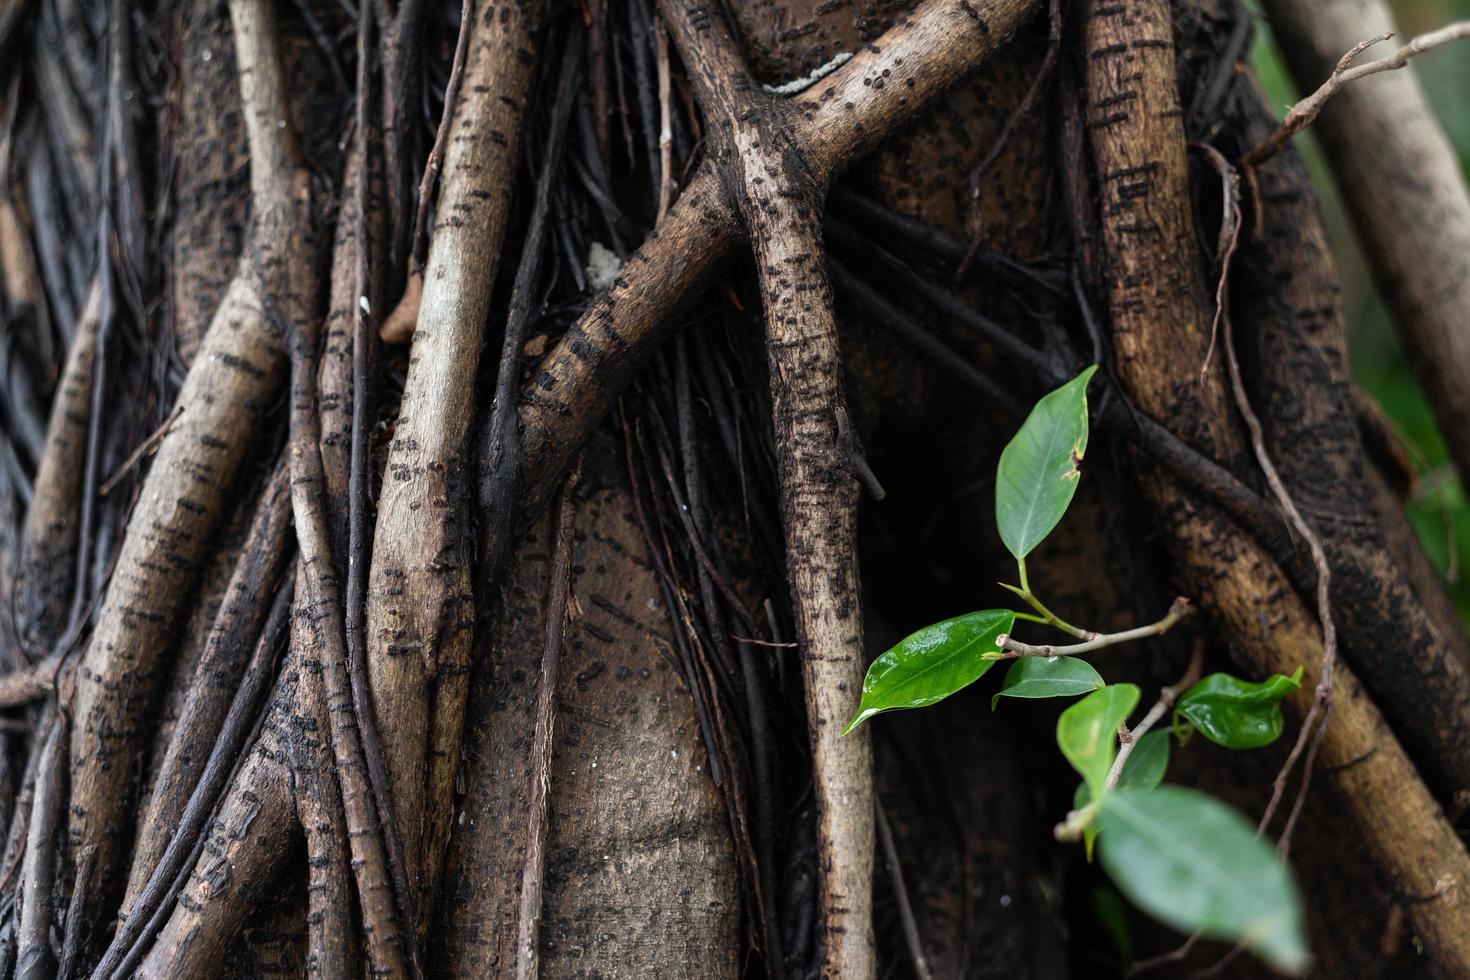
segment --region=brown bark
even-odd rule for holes
[[[1218,362],[1202,376],[1211,318],[1194,252],[1184,144],[1174,80],[1173,44],[1167,6],[1155,0],[1131,0],[1125,4],[1091,7],[1086,23],[1090,136],[1102,191],[1101,210],[1118,376],[1140,410],[1174,421],[1189,439],[1225,459],[1240,458],[1240,438],[1231,428]],[[1457,899],[1470,859],[1383,719],[1347,666],[1336,666],[1332,712],[1317,756],[1321,766],[1346,793],[1381,870],[1405,893],[1420,898],[1405,911],[1441,969],[1453,975],[1469,968],[1465,905]],[[1143,470],[1143,484],[1168,535],[1179,574],[1207,612],[1224,627],[1239,657],[1260,674],[1304,669],[1303,691],[1310,691],[1322,666],[1322,646],[1315,622],[1262,549],[1223,518],[1206,510],[1159,473]],[[1148,357],[1149,351],[1170,350],[1170,358]]]
[[[93,373],[101,311],[101,293],[95,283],[80,316],[53,403],[45,444],[21,534],[13,591],[14,626],[22,647],[32,658],[48,654],[67,628],[73,602],[89,424],[92,415]]]
[[[137,832],[137,841],[123,904],[124,909],[138,896],[172,837],[172,832],[198,780],[263,627],[290,554],[290,505],[285,466],[279,466],[262,494],[249,532],[193,675],[167,747],[153,767],[157,775]]]
[[[563,61],[535,69],[543,8],[533,0],[462,5],[360,3],[356,42],[339,3],[235,0],[232,42],[216,3],[158,14],[31,0],[19,70],[0,69],[0,273],[7,301],[0,369],[23,390],[0,401],[0,521],[36,488],[27,536],[71,561],[29,561],[49,582],[32,663],[1,633],[0,820],[7,816],[17,745],[27,760],[0,864],[0,974],[20,951],[28,973],[86,970],[116,909],[124,912],[97,975],[502,975],[811,973],[1053,976],[1092,969],[1091,869],[1034,832],[1066,806],[1075,780],[1051,754],[1045,709],[972,719],[980,692],[874,726],[889,872],[873,882],[868,734],[841,740],[865,654],[976,599],[975,568],[989,563],[992,453],[1026,401],[1099,349],[1123,382],[1094,402],[1104,455],[1033,578],[1068,616],[1105,629],[1165,590],[1162,553],[1249,676],[1322,665],[1305,524],[1326,543],[1345,658],[1295,850],[1315,944],[1355,931],[1320,959],[1324,971],[1467,970],[1460,899],[1470,861],[1427,788],[1460,801],[1465,633],[1389,492],[1361,482],[1394,454],[1355,402],[1322,225],[1289,152],[1252,176],[1249,221],[1230,281],[1238,351],[1270,454],[1307,519],[1289,530],[1265,495],[1219,370],[1198,378],[1209,336],[1214,178],[1189,188],[1186,132],[1237,158],[1269,124],[1234,77],[1249,34],[1230,2],[1098,4],[1099,19],[1017,35],[1035,0],[742,0],[664,4],[683,67],[650,0],[546,10],[546,43]],[[41,416],[101,240],[106,384],[62,386],[47,448]],[[425,177],[431,260],[403,291],[419,153],[443,103],[444,183]],[[1201,762],[1198,742],[1170,774],[1226,793],[1249,811],[1274,755],[1234,768]],[[597,297],[579,285],[593,238],[626,246],[650,220],[657,230]],[[584,446],[585,476],[552,557],[545,501]],[[744,234],[757,264],[736,263],[667,353],[680,311]],[[378,353],[368,342],[390,289],[414,348]],[[856,490],[869,459],[890,493],[862,511],[865,591],[858,587]],[[130,520],[123,497],[85,491],[122,464],[147,476]],[[1158,681],[1181,649],[1109,660],[1120,679]],[[90,422],[101,473],[75,438],[78,389],[104,396]],[[789,98],[759,91],[842,54],[853,58]],[[290,410],[289,478],[264,474],[283,407]],[[1332,891],[1333,845],[1357,854],[1347,898]],[[8,612],[15,548],[0,525],[0,595]],[[56,636],[96,612],[96,634],[74,651]],[[1101,222],[1084,181],[1088,139],[1100,170]],[[823,215],[830,180],[877,148]],[[606,442],[609,408],[648,367],[617,410],[626,445]],[[470,427],[479,436],[478,513],[468,483]],[[291,557],[288,496],[302,547],[284,590],[275,586]],[[173,414],[179,361],[204,334]],[[85,493],[96,529],[69,539]],[[316,217],[337,222],[329,266]],[[767,348],[756,345],[754,299],[762,300]],[[1141,951],[1165,938],[1138,924]]]
[[[1433,409],[1462,480],[1470,481],[1470,340],[1463,326],[1470,318],[1470,192],[1453,149],[1429,108],[1411,66],[1348,85],[1328,101],[1314,126],[1377,283],[1390,308],[1405,351]],[[1306,3],[1296,0],[1270,0],[1265,6],[1299,89],[1309,93],[1329,77],[1340,58],[1361,41],[1396,31],[1391,14],[1381,0],[1330,0]]]
[[[331,723],[320,665],[306,667],[302,679],[307,724],[293,748],[296,812],[305,838],[308,869],[307,905],[308,947],[306,966],[308,975],[327,978],[352,976],[356,971],[356,927],[354,923],[355,902],[351,890],[351,851],[348,827],[334,759]],[[293,647],[303,651],[320,650],[306,609],[293,618]]]
[[[204,344],[178,396],[179,418],[163,437],[134,512],[92,637],[79,670],[71,744],[72,774],[68,834],[73,859],[87,847],[98,848],[93,880],[84,891],[92,906],[81,913],[89,931],[101,925],[98,914],[112,896],[111,878],[129,838],[127,808],[135,790],[128,784],[157,693],[160,661],[182,601],[225,506],[260,416],[267,410],[282,380],[282,339],[265,306],[261,279],[280,269],[313,265],[308,179],[289,125],[283,77],[270,18],[263,4],[247,0],[231,8],[251,153],[252,223],[248,251],[217,310]]]
[[[534,62],[533,32],[539,21],[540,3],[515,0],[478,10],[469,37],[462,92],[495,95],[465,99],[454,106],[437,213],[403,399],[386,466],[370,566],[366,615],[366,659],[391,787],[391,796],[422,932],[453,818],[451,798],[468,681],[473,622],[464,504],[467,433],[471,419],[476,358],[489,309],[490,292],[507,218],[523,106]]]
[[[869,977],[876,975],[871,908],[874,835],[870,748],[867,729],[841,736],[865,668],[855,547],[857,487],[838,344],[820,223],[824,187],[802,161],[784,104],[759,96],[721,13],[675,0],[661,4],[712,133],[710,155],[728,197],[734,201],[753,243],[764,308],[778,474],[789,578],[802,658],[818,817],[817,849],[820,962],[823,976]]]
[[[223,972],[230,944],[253,912],[277,886],[278,874],[298,840],[295,814],[291,804],[290,751],[303,660],[293,652],[283,664],[260,735],[247,754],[207,831],[199,857],[151,946],[137,968],[137,977],[215,976]]]
[[[735,241],[738,230],[735,212],[711,166],[701,166],[659,227],[631,257],[607,294],[598,297],[545,358],[523,392],[521,412],[526,457],[536,479],[527,481],[532,499],[543,500],[596,420],[603,416],[645,358],[677,325],[669,314],[685,300]],[[793,135],[814,182],[823,185],[1010,38],[1037,5],[1027,0],[1001,0],[977,6],[960,0],[927,0],[880,39],[791,101]]]
[[[1241,326],[1241,347],[1254,400],[1271,408],[1265,415],[1268,446],[1291,493],[1322,540],[1332,565],[1332,597],[1348,656],[1443,803],[1470,788],[1470,773],[1456,761],[1470,734],[1461,717],[1470,701],[1470,647],[1461,624],[1433,618],[1385,542],[1384,520],[1362,475],[1371,468],[1360,441],[1351,394],[1344,319],[1325,229],[1301,161],[1289,151],[1270,161],[1255,174],[1259,232],[1237,255],[1234,320]],[[1260,108],[1240,134],[1241,152],[1271,131]],[[1289,263],[1293,274],[1284,278],[1275,272]],[[1298,451],[1304,444],[1315,447],[1311,457]]]
[[[182,363],[192,365],[232,276],[234,263],[244,244],[248,224],[250,163],[246,147],[245,126],[236,83],[236,58],[227,6],[222,0],[180,5],[178,119],[171,241],[171,309],[175,348]]]
[[[559,716],[551,769],[549,829],[539,958],[543,978],[609,974],[735,977],[739,903],[729,833],[685,684],[677,666],[671,623],[625,488],[598,475],[610,471],[606,445],[588,448],[587,477],[576,496],[568,625],[558,685]],[[466,784],[445,869],[443,895],[434,925],[430,974],[451,977],[509,976],[514,973],[519,896],[533,777],[530,736],[544,642],[551,533],[544,517],[518,549],[507,571],[505,607],[483,647],[495,656],[473,680],[465,748]]]

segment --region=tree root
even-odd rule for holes
[[[475,352],[481,344],[508,211],[508,192],[518,160],[518,133],[534,61],[532,33],[539,23],[539,2],[483,10],[471,22],[462,88],[495,96],[461,101],[453,106],[441,187],[402,405],[389,453],[372,550],[366,600],[366,661],[409,881],[420,917],[415,925],[422,935],[434,899],[436,879],[454,814],[451,799],[467,685],[474,617],[465,526],[466,441],[474,405]]]
[[[1188,201],[1185,145],[1179,120],[1171,28],[1167,5],[1157,0],[1130,0],[1122,5],[1093,6],[1087,18],[1089,128],[1102,191],[1102,219],[1118,376],[1141,411],[1185,423],[1184,438],[1238,467],[1242,449],[1239,434],[1233,431],[1218,367],[1200,376],[1212,317],[1197,270],[1183,258],[1195,241]],[[1470,861],[1406,755],[1349,669],[1337,667],[1331,721],[1320,742],[1319,761],[1351,802],[1380,868],[1408,893],[1426,898],[1405,910],[1437,960],[1450,974],[1470,969],[1470,913],[1456,895]],[[1202,508],[1165,475],[1145,469],[1141,480],[1168,535],[1181,576],[1209,614],[1225,627],[1238,654],[1257,672],[1305,670],[1304,685],[1315,685],[1322,665],[1322,640],[1310,615],[1257,544],[1223,518]],[[1175,353],[1166,360],[1144,354],[1164,348]]]

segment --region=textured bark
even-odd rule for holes
[[[356,971],[356,929],[353,921],[354,905],[351,886],[349,833],[334,758],[329,711],[320,667],[305,671],[302,686],[309,724],[293,747],[296,813],[306,840],[308,949],[306,968],[307,975],[325,978],[352,976]],[[308,615],[303,610],[293,621],[293,646],[304,652],[318,647]]]
[[[588,473],[577,496],[570,596],[573,600],[558,688],[559,713],[549,803],[551,811],[539,956],[541,976],[652,975],[735,978],[738,919],[735,862],[722,809],[675,653],[670,620],[625,488],[604,473],[616,472],[605,448],[589,448]],[[430,975],[453,977],[510,976],[514,971],[519,892],[531,795],[531,733],[545,625],[550,535],[545,518],[518,549],[507,573],[505,608],[490,636],[479,641],[494,657],[473,681],[465,746],[466,787],[447,861],[430,962]]]
[[[126,908],[138,895],[170,841],[175,826],[202,771],[259,636],[290,555],[290,504],[284,465],[278,469],[263,492],[245,544],[194,672],[168,746],[153,768],[157,774],[138,828],[137,843],[122,907]]]
[[[1070,804],[1076,777],[1054,753],[1046,705],[983,705],[980,689],[835,739],[855,704],[862,661],[920,624],[1006,600],[976,575],[1005,561],[990,518],[995,453],[1033,396],[1095,358],[1097,460],[1031,579],[1067,618],[1104,630],[1128,626],[1177,589],[1199,600],[1208,656],[1252,677],[1322,664],[1307,552],[1266,496],[1217,364],[1206,375],[1219,180],[1190,156],[1186,136],[1237,159],[1271,126],[1248,88],[1249,19],[1233,0],[1096,0],[1096,18],[1032,18],[1038,0],[669,0],[356,4],[357,24],[337,0],[233,0],[150,9],[29,0],[0,62],[0,653],[1,972],[111,976],[487,975],[1058,976],[1125,969],[1090,905],[1103,873],[1044,832]],[[1413,485],[1392,436],[1351,388],[1333,266],[1298,161],[1287,151],[1244,181],[1248,215],[1230,279],[1235,345],[1280,473],[1328,548],[1341,653],[1335,704],[1290,852],[1323,975],[1470,972],[1463,895],[1470,863],[1452,825],[1466,804],[1465,632],[1394,497]],[[1181,746],[1170,775],[1253,814],[1291,739],[1255,754]],[[1189,638],[1172,635],[1098,667],[1146,686],[1175,679]],[[578,454],[584,471],[552,578],[546,501]],[[82,381],[93,280],[105,324],[96,384]],[[1179,937],[1129,914],[1136,953],[1157,953]],[[369,344],[392,294],[409,348]],[[887,495],[858,512],[855,474],[871,463]],[[874,868],[869,769],[889,834]],[[419,175],[429,259],[409,244]],[[445,170],[422,158],[441,106]],[[269,475],[289,410],[288,476]],[[594,239],[629,261],[594,295],[607,264]],[[1224,950],[1205,942],[1177,970],[1209,966]],[[30,622],[25,656],[7,615]],[[1225,974],[1260,972],[1243,956]]]
[[[535,478],[527,483],[532,500],[543,500],[596,420],[604,415],[646,357],[678,324],[669,315],[697,287],[737,238],[735,211],[711,166],[701,166],[661,224],[629,260],[608,292],[598,297],[545,358],[523,394],[521,411],[526,458]],[[1037,5],[1029,0],[1002,0],[976,5],[963,0],[929,0],[837,70],[790,100],[795,143],[814,182],[822,186],[1009,39]]]
[[[141,977],[219,976],[224,972],[232,941],[247,922],[251,913],[275,891],[278,874],[300,842],[292,799],[290,768],[293,731],[301,727],[297,687],[301,683],[302,659],[294,650],[282,666],[261,733],[242,763],[210,826],[197,862],[136,972]]]
[[[139,795],[140,811],[145,813],[160,774],[157,764],[164,756],[173,740],[173,733],[193,685],[198,665],[203,655],[219,613],[224,604],[240,558],[244,542],[254,518],[254,512],[242,507],[236,510],[216,534],[215,553],[200,573],[197,593],[192,599],[193,609],[182,627],[179,647],[173,659],[172,672],[158,712],[158,726],[154,735],[150,758]]]
[[[1195,265],[1184,144],[1174,80],[1173,46],[1167,6],[1156,0],[1132,0],[1122,4],[1090,7],[1087,20],[1089,127],[1102,195],[1101,208],[1117,374],[1140,410],[1173,421],[1192,442],[1227,460],[1240,458],[1240,438],[1231,428],[1219,365],[1201,378],[1211,319],[1199,270]],[[1332,713],[1319,750],[1319,765],[1345,791],[1381,872],[1415,900],[1405,912],[1441,970],[1453,976],[1468,969],[1470,912],[1458,897],[1470,860],[1392,732],[1349,668],[1336,666]],[[1143,471],[1143,486],[1166,530],[1177,569],[1190,592],[1226,631],[1236,652],[1253,671],[1287,673],[1304,668],[1303,691],[1295,697],[1299,709],[1316,682],[1322,659],[1321,639],[1314,620],[1260,547],[1225,519],[1203,508],[1159,473]],[[1167,360],[1146,355],[1159,349],[1173,352]]]
[[[758,95],[724,17],[701,5],[672,0],[662,4],[712,135],[709,155],[752,240],[765,315],[773,422],[788,573],[802,658],[818,820],[817,847],[820,964],[823,976],[863,978],[876,975],[871,906],[874,840],[871,751],[866,728],[842,737],[865,668],[855,539],[858,489],[830,285],[820,229],[825,188],[803,162],[784,103]]]
[[[175,349],[185,366],[193,362],[231,278],[247,232],[250,164],[246,149],[245,126],[235,78],[236,59],[227,6],[222,0],[203,0],[199,3],[180,4],[178,118],[171,240],[171,310]]]
[[[1349,85],[1329,100],[1314,126],[1377,283],[1390,308],[1406,354],[1425,391],[1462,479],[1470,483],[1470,336],[1463,327],[1470,321],[1470,194],[1457,157],[1424,98],[1412,66]],[[1362,40],[1396,31],[1388,6],[1378,0],[1268,0],[1264,5],[1299,89],[1309,93],[1329,77],[1340,58]]]
[[[260,279],[274,270],[314,264],[307,181],[287,118],[285,86],[267,7],[255,0],[232,7],[242,95],[250,137],[253,215],[249,249],[217,310],[204,343],[177,399],[179,416],[162,439],[131,519],[98,621],[79,670],[71,745],[71,806],[68,812],[68,838],[73,858],[89,847],[98,848],[91,884],[82,891],[90,905],[79,913],[88,932],[100,926],[100,912],[114,896],[112,876],[130,838],[127,810],[136,790],[130,783],[158,694],[161,661],[183,600],[223,512],[260,417],[269,409],[283,378],[282,338],[264,306]]]
[[[1470,705],[1470,653],[1463,627],[1441,628],[1415,594],[1411,582],[1386,545],[1383,521],[1363,474],[1371,468],[1360,442],[1349,382],[1345,331],[1338,286],[1322,221],[1300,160],[1289,149],[1256,173],[1260,236],[1243,246],[1237,260],[1234,317],[1242,330],[1239,344],[1256,403],[1267,407],[1268,448],[1295,500],[1319,533],[1332,566],[1332,596],[1348,657],[1444,803],[1470,789],[1470,772],[1458,758],[1470,747],[1470,728],[1464,717]],[[1241,151],[1269,133],[1271,124],[1258,112],[1254,124],[1242,128]],[[1315,448],[1310,456],[1297,450],[1309,445]]]
[[[101,311],[101,298],[95,284],[79,319],[53,403],[44,448],[22,531],[13,588],[14,628],[23,650],[33,658],[50,652],[66,628],[73,603],[89,423],[92,417],[93,373]]]
[[[61,776],[67,725],[52,715],[41,753],[24,861],[21,870],[20,912],[16,940],[16,976],[25,980],[36,980],[56,974],[57,966],[50,933],[56,922],[53,894],[55,879],[56,838],[65,801],[65,783]]]
[[[541,15],[539,2],[512,0],[480,6],[470,31],[462,90],[477,95],[454,107],[437,214],[402,404],[387,462],[370,567],[366,616],[366,658],[407,868],[423,930],[453,818],[451,797],[467,688],[474,617],[465,524],[466,441],[474,405],[475,355],[482,341],[516,165],[520,120],[534,62],[533,34]]]

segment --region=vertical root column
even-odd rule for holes
[[[789,579],[801,652],[818,815],[818,871],[824,976],[867,977],[875,972],[871,918],[873,827],[871,748],[866,728],[842,738],[841,727],[856,703],[865,667],[855,539],[858,486],[838,443],[838,419],[844,411],[840,356],[815,208],[804,214],[792,209],[767,215],[755,242],[766,313],[773,413]]]

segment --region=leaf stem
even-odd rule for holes
[[[1198,680],[1201,671],[1204,647],[1204,643],[1196,643],[1192,652],[1189,663],[1183,676],[1172,685],[1162,688],[1158,699],[1136,726],[1130,730],[1125,723],[1119,725],[1120,748],[1105,780],[1104,791],[1115,787],[1127,762],[1139,740],[1172,708],[1179,697]]]
[[[1081,643],[1066,645],[1033,645],[1020,642],[1008,635],[997,637],[998,652],[986,654],[984,658],[993,660],[1012,659],[1029,656],[1055,657],[1060,656],[1077,656],[1130,641],[1163,634],[1191,613],[1192,609],[1188,599],[1182,596],[1175,599],[1165,616],[1156,622],[1116,633],[1104,634],[1080,630],[1055,620],[1051,615],[1047,621],[1083,639]],[[1050,615],[1037,600],[1032,605],[1045,616]],[[1035,598],[1017,592],[1023,598],[1031,601]]]
[[[1020,598],[1033,608],[1042,618],[1038,620],[1025,614],[1016,615],[1052,626],[1082,640],[1092,640],[1099,634],[1076,627],[1062,619],[1045,606],[1029,589],[1026,579],[1024,563],[1020,563],[1022,585],[1018,587],[1001,582],[1001,586]]]
[[[1086,826],[1094,819],[1101,804],[1102,796],[1115,788],[1130,757],[1138,743],[1168,712],[1183,693],[1198,680],[1202,667],[1204,644],[1198,641],[1194,646],[1186,671],[1177,682],[1161,690],[1158,699],[1136,726],[1130,730],[1124,721],[1118,725],[1119,750],[1104,780],[1103,794],[1083,807],[1069,812],[1066,819],[1054,829],[1054,835],[1058,841],[1074,841],[1080,839]],[[1179,599],[1171,609],[1171,613],[1185,600]]]

